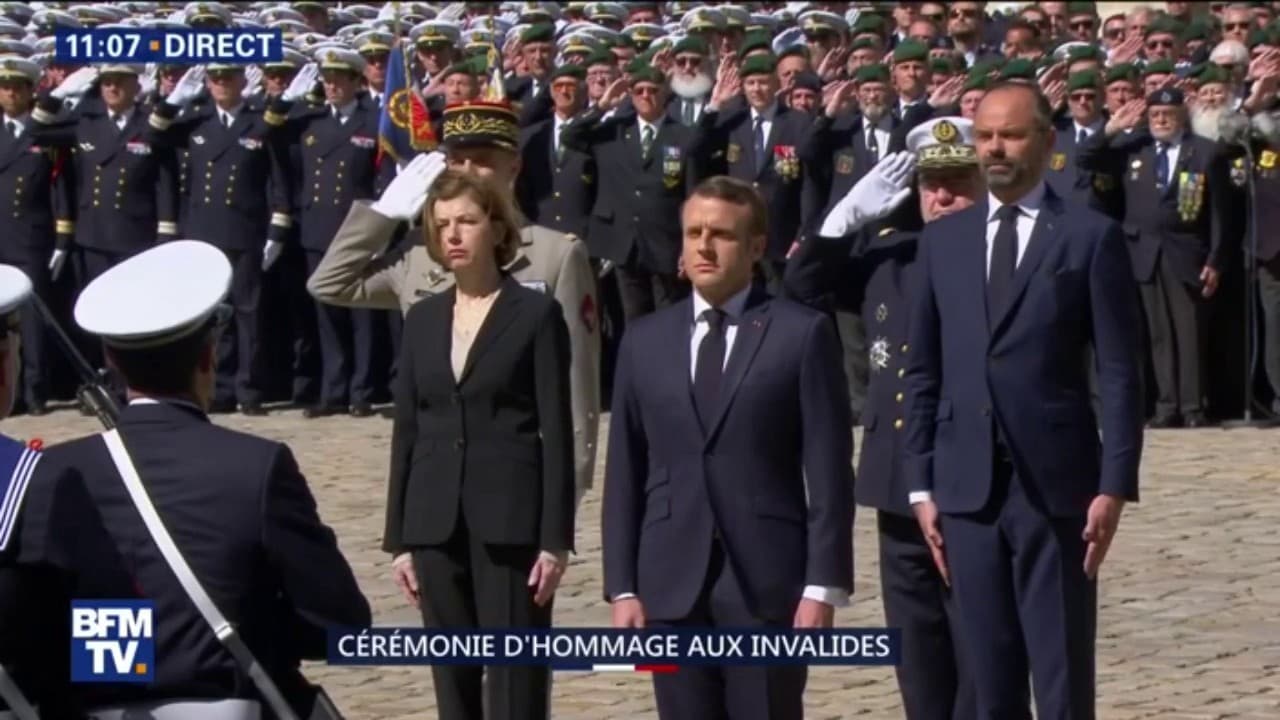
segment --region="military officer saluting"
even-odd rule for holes
[[[211,410],[217,412],[239,411],[251,415],[261,415],[264,387],[262,347],[259,328],[262,275],[277,259],[290,225],[286,149],[272,143],[279,130],[264,121],[264,101],[244,98],[245,76],[243,65],[213,64],[188,70],[149,119],[163,141],[187,151],[193,175],[187,210],[189,236],[222,249],[234,269],[229,301],[234,309],[233,326],[220,336],[217,390]],[[174,119],[205,87],[205,76],[212,103]]]
[[[867,402],[860,421],[864,429],[855,490],[857,503],[876,510],[883,600],[887,625],[903,629],[903,658],[896,670],[906,718],[973,718],[975,693],[959,662],[958,642],[943,581],[910,506],[899,456],[903,437],[908,311],[915,274],[919,228],[884,228],[851,256],[859,229],[889,215],[905,201],[918,194],[920,216],[927,223],[974,205],[985,193],[973,141],[972,121],[946,116],[927,121],[907,133],[908,152],[892,154],[873,168],[831,209],[816,236],[802,243],[789,261],[785,279],[790,296],[812,305],[834,298],[837,307],[852,310],[866,318],[870,373]],[[916,193],[911,192],[913,166],[918,180]]]
[[[303,69],[285,94],[271,103],[265,116],[267,123],[283,127],[281,142],[300,145],[300,243],[305,252],[308,272],[315,270],[355,199],[373,199],[396,170],[392,162],[379,163],[377,146],[379,114],[378,106],[368,95],[360,92],[365,61],[356,51],[326,47],[319,51],[318,68],[321,73],[326,102],[290,117],[291,102],[301,98],[315,78],[314,70]],[[322,374],[319,404],[306,409],[305,415],[312,418],[344,412],[359,417],[371,416],[376,382],[377,318],[370,312],[320,304],[317,308]]]
[[[64,112],[58,90],[40,99],[32,113],[37,141],[70,149],[76,182],[77,214],[74,240],[80,252],[84,280],[89,281],[124,259],[176,235],[179,197],[178,163],[174,150],[155,144],[147,113],[138,103],[140,65],[106,64],[97,69],[102,106]],[[72,74],[62,84],[82,84],[86,76]],[[76,90],[60,86],[60,91]]]
[[[568,146],[560,140],[562,129],[584,108],[586,101],[585,70],[581,65],[565,64],[557,67],[551,74],[550,97],[553,108],[553,115],[521,129],[521,165],[516,184],[516,194],[520,210],[534,223],[580,237],[585,237],[587,222],[595,196],[596,171],[593,160],[589,154]]]
[[[452,275],[429,257],[419,231],[412,232],[416,241],[402,254],[379,257],[403,222],[418,220],[432,182],[445,166],[487,176],[504,187],[513,187],[519,167],[516,111],[506,101],[481,101],[454,105],[446,110],[442,145],[446,156],[436,153],[416,157],[402,170],[375,204],[356,202],[323,259],[308,282],[308,289],[321,302],[350,306],[407,310],[418,299],[449,290],[454,281]],[[521,247],[505,270],[524,285],[554,296],[560,305],[569,329],[572,350],[571,389],[575,444],[575,463],[578,497],[591,485],[598,427],[600,344],[596,279],[584,244],[578,238],[528,223],[521,230]]]
[[[3,112],[0,139],[0,197],[9,198],[5,240],[0,245],[0,261],[21,268],[41,296],[47,296],[51,283],[62,272],[74,227],[72,220],[73,190],[65,165],[68,149],[46,146],[36,139],[31,118],[35,88],[40,78],[41,68],[32,61],[16,57],[0,58],[0,108]],[[29,414],[44,414],[48,393],[44,322],[31,308],[22,312],[22,360],[23,398]]]

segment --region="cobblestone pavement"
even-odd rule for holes
[[[1211,720],[1221,718],[1280,719],[1280,461],[1280,431],[1173,430],[1149,432],[1143,472],[1143,503],[1126,511],[1119,538],[1104,568],[1098,643],[1099,709],[1103,720]],[[317,496],[323,518],[334,527],[381,624],[413,624],[418,618],[399,596],[387,574],[387,559],[379,550],[390,427],[384,418],[303,420],[297,410],[279,410],[264,418],[220,416],[216,422],[290,443]],[[316,665],[308,674],[325,685],[350,719],[434,718],[428,668],[331,669]],[[903,717],[890,668],[846,668],[812,670],[806,696],[808,719]],[[645,676],[568,673],[556,676],[552,716],[558,719],[654,718],[650,686]],[[605,625],[609,614],[601,599],[599,519],[601,472],[594,488],[584,500],[578,530],[578,549],[556,601],[556,624],[575,626]],[[872,513],[860,510],[856,535],[857,581],[855,602],[837,615],[837,624],[862,627],[882,624]],[[98,429],[92,420],[64,409],[39,418],[16,417],[4,423],[6,434],[54,442]]]

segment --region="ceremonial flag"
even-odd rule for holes
[[[379,124],[379,152],[390,156],[399,163],[407,163],[418,154],[435,150],[437,143],[429,113],[424,102],[412,85],[411,77],[402,44],[396,44],[388,58],[386,80]]]

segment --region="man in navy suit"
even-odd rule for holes
[[[1143,420],[1141,397],[1141,316],[1123,234],[1117,224],[1088,208],[1063,201],[1043,180],[1054,142],[1049,104],[1034,86],[1003,83],[983,98],[975,119],[975,144],[990,193],[985,202],[927,225],[920,241],[918,283],[913,295],[905,373],[907,392],[903,470],[911,504],[941,572],[952,588],[966,667],[972,668],[981,718],[1030,718],[1027,677],[1030,672],[1039,718],[1089,720],[1095,716],[1096,575],[1114,536],[1125,501],[1137,501]],[[1086,356],[1093,343],[1101,401],[1100,418],[1091,409]]]
[[[852,588],[853,473],[849,405],[839,342],[831,322],[819,312],[767,295],[752,286],[753,267],[764,255],[768,232],[766,209],[760,195],[745,181],[717,175],[698,186],[682,209],[682,263],[695,291],[691,298],[634,321],[622,341],[614,390],[602,524],[605,588],[616,626],[831,627],[835,606],[846,604]],[[654,676],[657,707],[661,718],[802,718],[805,667],[682,668],[679,673]]]

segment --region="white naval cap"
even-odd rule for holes
[[[906,141],[907,149],[917,156],[917,170],[941,169],[963,167],[977,167],[977,157],[973,136],[973,124],[971,120],[959,117],[944,117],[931,120],[918,126],[909,132]]]
[[[14,266],[0,264],[0,315],[8,314],[16,310],[29,298],[33,291],[33,285],[28,276],[20,269]]]
[[[193,240],[178,240],[161,244],[121,262],[92,281],[79,296],[74,309],[75,322],[84,330],[102,338],[107,345],[124,349],[140,349],[165,345],[205,328],[230,290],[232,267],[222,251],[210,244]]]
[[[42,74],[42,70],[38,63],[26,58],[14,55],[0,56],[0,80],[25,80],[34,86],[38,83]]]

